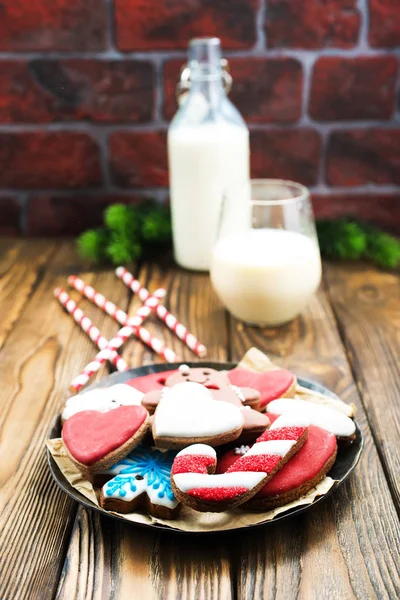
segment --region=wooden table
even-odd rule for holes
[[[89,273],[77,259],[72,242],[0,240],[0,257],[1,513],[0,600],[61,598],[66,599],[226,599],[379,599],[400,597],[400,529],[398,517],[400,504],[400,367],[400,286],[397,274],[380,272],[368,266],[325,264],[323,287],[300,318],[281,329],[263,330],[246,327],[225,313],[212,290],[207,275],[184,272],[175,267],[139,266],[135,273],[149,288],[167,287],[169,308],[208,346],[210,360],[238,360],[251,345],[261,348],[280,364],[321,382],[358,408],[357,418],[367,442],[359,466],[343,487],[302,516],[249,532],[208,537],[178,536],[130,526],[80,507],[55,485],[48,470],[44,445],[50,422],[65,400],[70,380],[95,353],[91,343],[52,297],[53,287],[66,285],[66,275],[77,272],[125,310],[134,311],[139,304],[109,270]],[[132,340],[122,354],[132,367],[158,360],[145,346]],[[148,320],[148,327],[175,349],[181,359],[193,359],[193,355],[158,321]],[[79,303],[107,337],[118,329],[116,323],[86,301]]]

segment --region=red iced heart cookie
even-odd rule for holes
[[[294,374],[285,369],[279,369],[268,371],[261,373],[255,373],[246,369],[237,368],[228,372],[229,381],[233,384],[242,387],[249,387],[254,388],[259,391],[261,396],[260,403],[261,410],[263,410],[269,402],[281,397],[290,397],[294,395],[296,383],[296,378]]]
[[[165,385],[167,378],[176,373],[177,373],[177,370],[170,370],[168,371],[154,373],[144,376],[135,378],[128,381],[127,384],[144,393],[162,389]]]
[[[308,439],[296,455],[291,458],[274,477],[267,482],[264,486],[245,506],[251,509],[268,510],[289,503],[305,494],[322,480],[335,461],[337,450],[337,443],[334,435],[318,427],[310,425]],[[225,473],[246,451],[247,447],[239,447],[226,453],[219,459],[217,473]]]
[[[62,438],[68,453],[83,473],[87,475],[106,469],[129,453],[141,440],[147,431],[149,418],[148,413],[142,406],[123,406],[106,413],[88,410],[76,414],[66,421],[62,430]]]

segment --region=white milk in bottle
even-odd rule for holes
[[[168,146],[171,204],[175,261],[184,268],[199,270],[209,270],[224,190],[236,181],[241,184],[249,180],[249,133],[239,113],[226,97],[222,82],[220,44],[217,38],[192,39],[189,48],[189,65],[191,72],[191,82],[189,94],[182,103],[170,126],[168,134]]]

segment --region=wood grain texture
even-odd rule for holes
[[[45,264],[55,249],[55,244],[42,240],[25,241],[16,239],[9,241],[4,238],[0,238],[0,349],[8,334],[18,319],[34,287],[40,278]]]
[[[74,271],[77,265],[77,260],[71,243],[58,244],[54,257],[46,261],[46,271],[33,287],[22,311],[0,350],[0,379],[1,383],[0,416],[1,435],[0,452],[3,458],[0,468],[0,511],[2,525],[0,531],[1,563],[0,598],[50,599],[56,588],[75,513],[75,504],[53,483],[47,466],[45,454],[45,441],[51,421],[62,405],[67,395],[68,384],[95,352],[93,344],[53,299],[52,292],[54,287],[66,284],[66,275]],[[127,302],[128,296],[125,290],[113,289],[110,283],[115,277],[109,272],[97,276],[89,273],[87,279],[99,287],[108,285],[114,300]],[[108,336],[118,327],[100,311],[85,302],[81,305]]]
[[[127,600],[133,598],[174,600],[179,599],[229,600],[232,596],[231,581],[230,545],[223,537],[203,539],[196,537],[174,535],[126,525],[111,519],[104,518],[80,508],[60,581],[57,597],[64,600],[111,598],[115,600]],[[208,348],[210,360],[227,360],[227,341],[226,318],[205,274],[190,274],[175,268],[165,268],[145,265],[138,274],[140,281],[151,291],[164,286],[168,291],[166,305]],[[182,360],[196,360],[196,356],[155,316],[145,321],[145,326],[175,351]],[[130,366],[164,361],[138,340],[130,340],[121,353]],[[136,297],[131,297],[128,314],[133,315],[141,303]],[[125,288],[120,281],[115,286]]]
[[[400,512],[400,358],[400,279],[398,274],[386,273],[364,265],[344,265],[327,264],[325,268],[325,276],[328,292],[353,372],[354,376],[361,391],[363,404],[367,413],[377,446],[385,467],[398,511]]]
[[[330,497],[300,518],[243,536],[236,559],[238,578],[238,598],[247,599],[257,598],[287,600],[298,599],[311,600],[334,598],[346,599],[398,598],[400,593],[400,577],[398,555],[400,544],[400,527],[385,477],[335,323],[333,315],[324,293],[320,292],[300,318],[285,327],[270,330],[247,327],[233,320],[231,324],[232,350],[235,359],[239,359],[250,346],[255,345],[265,352],[280,365],[290,368],[300,374],[317,380],[336,392],[346,401],[356,403],[358,410],[357,419],[365,437],[365,448],[359,465],[350,479]]]

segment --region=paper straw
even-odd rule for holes
[[[154,292],[154,294],[147,299],[144,305],[140,307],[135,316],[129,319],[130,325],[122,327],[108,343],[105,350],[115,350],[121,346],[128,338],[135,334],[137,328],[159,303],[161,298],[165,296],[165,290],[159,289]],[[70,385],[70,389],[76,392],[88,383],[90,379],[101,367],[107,359],[103,350],[95,356],[95,357],[82,371],[78,376],[74,378]]]
[[[104,296],[96,291],[92,286],[86,285],[83,280],[75,276],[68,277],[68,283],[104,311],[124,326],[130,326],[131,322],[127,314]],[[152,336],[148,330],[141,326],[136,326],[134,321],[135,317],[132,317],[132,323],[136,330],[135,334],[154,351],[161,356],[168,362],[177,362],[176,354],[160,340]],[[151,295],[147,294],[146,300]]]
[[[109,360],[117,369],[119,371],[124,371],[128,369],[128,365],[116,351],[111,349],[107,349],[108,341],[100,332],[98,328],[94,326],[92,322],[83,312],[69,296],[66,291],[61,288],[56,288],[53,293],[60,303],[73,318],[80,327],[98,347],[104,354],[105,360]]]
[[[183,324],[179,322],[175,316],[171,313],[162,305],[158,305],[156,309],[156,314],[177,336],[180,339],[197,355],[202,358],[207,355],[207,348],[197,340],[197,339]],[[127,271],[124,267],[118,267],[116,270],[117,277],[123,281],[126,286],[130,288],[133,292],[138,293],[141,298],[148,297],[150,294],[147,289],[142,286],[139,281],[134,278],[132,274]]]

